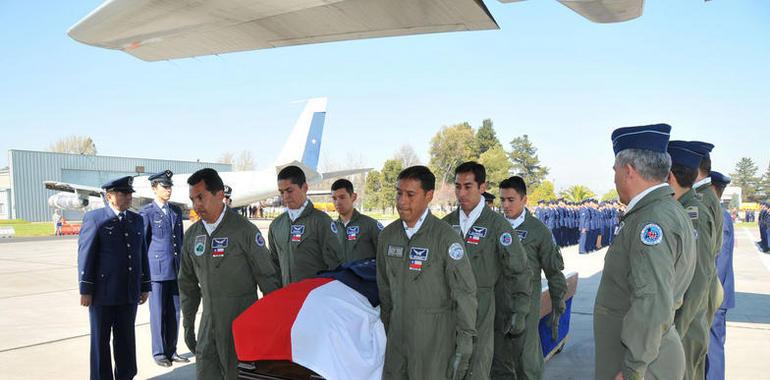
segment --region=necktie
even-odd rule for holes
[[[121,221],[122,222],[125,218],[125,214],[124,212],[120,212],[118,215],[119,221]]]

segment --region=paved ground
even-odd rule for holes
[[[76,264],[77,240],[70,238],[0,241],[0,379],[84,379],[88,377],[89,333],[87,310],[79,306]],[[727,379],[742,379],[763,378],[770,372],[770,299],[770,255],[761,255],[751,242],[758,239],[754,230],[740,229],[736,231],[735,273],[736,277],[737,307],[728,313],[727,365]],[[569,342],[563,352],[546,364],[546,379],[593,379],[593,361],[592,316],[593,303],[601,272],[605,251],[579,256],[574,247],[564,250],[567,271],[579,271],[580,277],[576,298],[573,302],[573,312]],[[149,314],[147,304],[139,307],[136,329],[139,379],[194,379],[194,364],[162,368],[155,365],[150,355]],[[190,355],[180,340],[179,354]],[[266,232],[268,222],[260,221],[257,225]]]

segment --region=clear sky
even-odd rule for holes
[[[71,134],[92,136],[100,154],[190,160],[214,161],[225,151],[251,150],[259,168],[271,164],[303,106],[300,100],[323,95],[330,98],[320,163],[342,166],[350,156],[378,169],[402,144],[410,143],[424,161],[428,160],[429,140],[441,126],[467,121],[476,127],[490,117],[505,148],[513,137],[527,133],[539,149],[540,160],[550,168],[557,190],[575,184],[585,184],[601,195],[612,187],[610,132],[617,127],[663,122],[673,125],[672,138],[711,141],[717,146],[712,154],[714,169],[730,173],[741,156],[753,157],[763,174],[770,160],[770,2],[745,0],[647,0],[643,17],[629,22],[605,25],[591,23],[555,1],[532,1],[510,4],[485,1],[502,30],[424,35],[299,46],[162,62],[148,63],[121,52],[101,49],[77,43],[66,35],[66,30],[98,5],[100,1],[0,1],[0,167],[7,165],[7,149],[43,150],[56,139]]]

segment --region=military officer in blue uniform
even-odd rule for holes
[[[585,203],[579,208],[579,223],[578,227],[580,233],[578,243],[579,254],[587,254],[587,245],[589,226],[590,217],[589,213],[589,209]]]
[[[766,202],[761,202],[761,208],[759,213],[758,222],[758,226],[760,234],[760,238],[759,247],[762,252],[768,252],[767,223],[768,225],[768,208]]]
[[[168,367],[174,362],[190,362],[177,354],[176,349],[178,338],[180,311],[180,304],[177,280],[180,264],[183,233],[181,208],[169,203],[173,184],[172,179],[173,173],[169,170],[148,176],[156,199],[142,208],[139,213],[143,218],[145,240],[147,244],[152,287],[149,303],[152,341],[152,354],[156,363],[161,366]]]
[[[713,317],[713,321],[710,331],[710,341],[706,361],[706,380],[723,380],[725,376],[725,360],[724,347],[726,340],[726,314],[728,310],[735,307],[735,297],[733,263],[734,235],[733,221],[728,211],[722,206],[722,212],[724,220],[723,229],[723,243],[719,254],[716,259],[717,276],[723,287],[723,300]],[[731,178],[716,171],[710,171],[712,187],[720,200],[726,186],[731,182]]]
[[[146,245],[141,215],[128,210],[132,200],[133,178],[129,176],[110,181],[102,186],[106,193],[107,205],[103,208],[91,211],[84,215],[78,243],[78,264],[80,301],[81,305],[89,308],[90,330],[90,379],[132,379],[137,372],[134,324],[138,305],[146,301],[151,287]],[[111,336],[114,353],[115,370],[113,374],[110,344]]]

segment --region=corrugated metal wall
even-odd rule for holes
[[[44,188],[43,182],[48,180],[74,183],[97,187],[111,179],[126,175],[135,175],[136,166],[144,166],[145,173],[151,173],[169,169],[176,173],[191,173],[206,166],[221,171],[231,171],[231,165],[215,163],[105,156],[97,156],[18,150],[9,150],[9,160],[11,183],[11,217],[31,221],[49,221],[54,210],[47,205],[48,198],[56,192]]]

